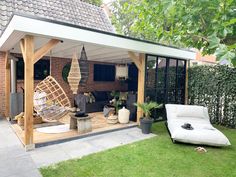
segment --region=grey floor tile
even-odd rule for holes
[[[5,120],[0,120],[0,176],[3,177],[14,177],[12,176],[23,177],[28,175],[28,174],[33,177],[35,176],[36,177],[41,176],[35,164],[30,155],[26,153],[21,143],[11,128],[9,123]]]
[[[42,176],[38,170],[36,169],[37,170],[32,170],[25,172],[23,172],[11,175],[12,176],[7,176],[10,177],[42,177]]]
[[[40,150],[36,151],[38,152],[36,153],[31,154],[31,156],[35,163],[37,167],[45,166],[56,163],[62,161],[64,161],[70,159],[70,156],[63,151],[63,150],[59,148],[51,149],[52,150],[47,149],[43,149],[39,148]]]
[[[140,129],[136,127],[132,128],[108,133],[90,137],[85,138],[67,142],[55,145],[48,146],[35,149],[35,150],[27,153],[31,155],[31,156],[35,163],[37,167],[40,167],[49,165],[70,159],[75,158],[80,158],[87,155],[98,152],[102,151],[119,146],[132,143],[138,141],[152,137],[157,135],[152,134],[146,135],[142,134]]]

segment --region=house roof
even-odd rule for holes
[[[62,22],[70,23],[70,24],[82,26],[103,31],[110,32],[114,33],[114,30],[108,18],[104,12],[103,9],[94,5],[77,0],[19,0],[0,0],[0,35],[4,30],[9,22],[11,18],[14,13],[19,13],[31,15],[37,17],[41,17]]]
[[[67,54],[71,55],[76,47],[85,45],[87,50],[91,54],[91,49],[94,57],[92,59],[90,55],[91,60],[95,59],[100,61],[104,60],[104,53],[108,53],[107,59],[129,59],[128,51],[140,53],[144,53],[168,57],[186,59],[195,59],[196,55],[194,51],[185,50],[148,41],[145,41],[116,34],[99,30],[83,27],[63,22],[58,22],[54,20],[50,20],[45,18],[32,16],[28,15],[14,14],[11,19],[7,27],[4,32],[0,38],[0,51],[10,51],[14,53],[20,53],[20,48],[19,41],[26,35],[31,35],[35,37],[35,48],[38,48],[48,42],[48,39],[58,39],[64,42],[59,44],[54,48],[53,57],[59,57],[66,58]],[[97,52],[100,52],[99,56]]]

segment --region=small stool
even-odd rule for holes
[[[91,118],[90,116],[82,117],[76,117],[75,114],[70,114],[70,129],[76,129],[77,127],[78,133],[80,133],[81,134],[90,132],[92,131],[92,127]]]

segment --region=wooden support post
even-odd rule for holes
[[[138,72],[138,95],[137,102],[140,103],[144,103],[144,94],[145,78],[145,55],[143,54],[139,54],[140,68]],[[140,118],[143,117],[143,112],[139,107],[137,110],[137,122],[140,123]]]
[[[24,60],[24,90],[25,88],[24,97],[24,121],[25,137],[24,141],[26,150],[29,150],[34,149],[33,134],[33,106],[34,86],[34,64],[50,51],[54,46],[60,42],[60,40],[55,39],[51,39],[50,41],[40,48],[35,52],[34,43],[34,37],[29,35],[26,35],[20,42],[20,46]]]
[[[5,62],[5,116],[6,118],[10,116],[9,114],[10,112],[10,78],[11,80],[10,76],[11,78],[10,74],[11,70],[10,72],[10,60],[8,58],[8,52],[5,52],[5,58],[4,56]]]
[[[25,88],[24,97],[24,121],[25,137],[24,141],[26,150],[29,150],[34,148],[33,137],[33,104],[34,84],[34,40],[33,36],[31,36],[27,35],[21,42],[22,43],[21,46],[25,45],[22,51],[24,57],[24,90]]]
[[[140,103],[144,103],[144,93],[145,77],[145,54],[139,54],[139,56],[137,56],[132,52],[128,51],[129,56],[135,64],[137,66],[138,70],[138,89],[137,102]],[[137,113],[137,122],[140,123],[140,118],[143,117],[143,112],[138,106]]]
[[[188,59],[186,62],[186,71],[185,86],[185,103],[186,105],[189,104],[188,97],[188,70],[190,66],[190,62]]]

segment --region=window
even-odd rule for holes
[[[34,79],[37,80],[42,80],[46,78],[46,77],[50,75],[50,60],[42,59],[40,60],[36,63],[34,65]],[[18,62],[17,60],[17,79],[19,80],[23,80],[24,78],[24,62],[22,58],[19,58]]]
[[[175,59],[164,57],[155,56],[151,55],[147,55],[146,60],[146,68],[145,91],[145,96],[146,100],[154,101],[160,103],[167,104],[165,103],[184,104],[185,92],[185,85],[186,61],[179,59]],[[156,120],[165,118],[165,107],[161,110],[153,110],[152,115]]]

